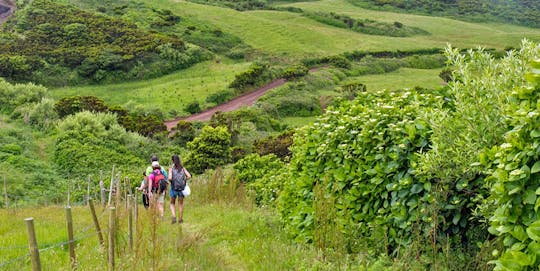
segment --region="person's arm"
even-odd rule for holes
[[[185,167],[184,166],[184,171],[186,175],[186,178],[189,179],[192,177],[190,173],[189,173]]]
[[[172,180],[172,167],[170,167],[169,170],[168,175],[169,173],[168,177],[168,180]]]
[[[154,178],[153,174],[150,174],[148,177],[148,186],[149,188],[148,193],[149,197],[152,197],[153,193],[152,195],[153,180],[153,176]]]

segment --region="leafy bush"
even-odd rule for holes
[[[118,124],[117,120],[115,115],[103,113],[93,113],[86,111],[69,116],[59,123],[58,128],[58,135],[55,146],[54,155],[54,161],[64,174],[68,174],[72,177],[85,177],[91,174],[96,174],[96,170],[109,170],[114,164],[119,171],[128,172],[133,169],[145,164],[145,158],[150,156],[146,152],[152,152],[152,148],[148,140],[136,134],[126,132],[124,128]],[[149,148],[145,152],[143,148]]]
[[[214,128],[210,126],[205,126],[197,137],[192,141],[188,143],[188,147],[190,150],[186,159],[186,166],[195,173],[202,173],[207,169],[212,169],[218,166],[223,165],[229,162],[231,158],[231,134],[228,132],[226,127],[218,127]]]
[[[104,101],[94,96],[71,96],[69,97],[65,97],[56,102],[54,109],[60,118],[77,113],[82,111],[99,112],[106,112],[109,108],[105,105]]]
[[[292,138],[294,134],[294,131],[285,131],[277,136],[273,136],[257,140],[253,143],[253,147],[255,152],[262,156],[266,155],[273,154],[283,160],[287,159],[291,156],[291,152],[289,148],[292,144]]]
[[[291,79],[295,79],[306,75],[308,74],[308,69],[305,65],[301,64],[297,64],[287,68],[282,72],[282,77],[289,80]]]
[[[318,184],[323,184],[324,194],[335,198],[336,217],[341,218],[336,222],[343,231],[346,240],[353,240],[370,235],[372,228],[386,228],[387,243],[391,248],[411,242],[413,229],[418,227],[427,237],[432,223],[428,208],[434,200],[431,194],[431,181],[417,177],[413,172],[419,154],[429,149],[430,128],[425,121],[417,118],[421,110],[443,103],[443,98],[435,95],[412,92],[401,93],[379,92],[361,92],[356,100],[343,103],[335,108],[331,108],[314,124],[300,129],[294,137],[294,143],[291,148],[293,155],[289,169],[289,176],[284,182],[282,191],[278,200],[280,213],[288,230],[298,241],[313,241],[314,219],[314,187]],[[354,250],[354,243],[344,244]]]
[[[490,204],[495,210],[489,213],[491,223],[489,231],[502,239],[505,249],[496,262],[495,270],[536,270],[540,263],[539,255],[540,249],[540,219],[538,215],[540,183],[538,182],[540,175],[540,156],[538,149],[540,142],[540,110],[537,105],[540,100],[540,62],[536,60],[533,64],[534,71],[527,76],[532,85],[519,87],[511,95],[512,104],[509,110],[509,124],[511,129],[505,136],[504,143],[491,150],[493,160],[493,174],[485,180],[490,184],[491,189]],[[489,160],[481,161],[489,164]]]
[[[284,167],[284,163],[276,156],[272,154],[261,156],[257,154],[250,154],[234,164],[233,168],[234,168],[238,178],[242,182],[248,184],[248,188],[254,190],[255,194],[255,200],[258,205],[267,205],[272,203],[277,197],[280,185],[277,183],[272,181],[273,177],[280,174]]]
[[[235,79],[230,83],[229,87],[237,90],[243,92],[249,89],[260,85],[267,82],[273,78],[273,76],[271,73],[267,64],[253,63],[248,70],[239,74],[235,75]]]
[[[234,91],[233,91],[229,89],[225,89],[227,90],[222,90],[215,93],[211,94],[207,96],[206,101],[208,103],[212,103],[217,105],[220,104],[224,103],[230,100],[235,97]]]
[[[40,130],[45,131],[49,131],[56,127],[56,123],[59,117],[55,110],[54,111],[55,103],[53,99],[44,98],[38,103],[27,104],[24,106],[18,107],[12,115],[12,117],[23,119],[27,123]]]
[[[178,122],[178,124],[173,128],[172,132],[174,133],[172,137],[173,141],[177,144],[184,146],[195,138],[195,134],[196,132],[191,122],[183,121],[182,120]]]
[[[41,86],[32,83],[24,84],[11,84],[0,77],[0,111],[4,113],[10,113],[14,110],[19,106],[31,103],[36,103],[42,100],[47,90],[47,89]]]
[[[184,111],[185,111],[191,114],[195,114],[200,112],[202,111],[199,102],[196,100],[194,100],[194,101],[185,106]]]

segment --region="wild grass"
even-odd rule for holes
[[[383,90],[381,89],[394,90],[417,87],[430,88],[439,88],[444,84],[443,80],[438,76],[441,70],[442,69],[419,69],[401,68],[394,72],[383,74],[368,75],[351,78],[346,79],[348,80],[357,81],[366,85],[368,91]]]
[[[277,57],[288,58],[299,58],[307,56],[315,56],[332,55],[347,51],[358,50],[404,50],[422,48],[443,47],[448,43],[464,48],[475,47],[480,45],[488,47],[501,48],[518,45],[522,38],[527,37],[533,40],[540,40],[540,30],[510,25],[469,23],[443,18],[367,10],[360,8],[348,3],[344,0],[329,0],[288,4],[297,7],[314,12],[318,11],[331,12],[347,15],[354,18],[379,20],[391,23],[398,21],[408,26],[422,28],[433,35],[402,38],[377,36],[358,33],[348,30],[322,24],[296,13],[273,11],[251,11],[239,12],[231,9],[197,4],[175,0],[158,0],[148,4],[163,8],[167,8],[182,16],[193,16],[222,27],[224,31],[239,37],[247,44],[258,50],[269,53]]]
[[[102,99],[109,105],[137,105],[145,109],[153,109],[158,108],[162,110],[165,114],[171,110],[182,112],[186,105],[196,100],[203,104],[207,96],[227,88],[228,84],[234,79],[234,75],[247,69],[250,63],[237,63],[227,60],[223,60],[218,63],[215,61],[209,61],[198,64],[190,68],[155,79],[148,80],[105,85],[96,85],[51,89],[48,94],[57,99],[62,97],[78,95],[89,95],[96,96]]]

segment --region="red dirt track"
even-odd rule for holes
[[[247,93],[240,96],[226,103],[217,106],[196,114],[187,117],[179,118],[165,122],[166,127],[169,131],[174,127],[175,127],[180,120],[189,121],[205,121],[210,120],[213,114],[219,111],[224,112],[232,111],[237,109],[243,106],[250,106],[254,104],[256,100],[269,90],[283,85],[287,81],[282,78],[281,79],[277,79],[266,85],[252,92]]]

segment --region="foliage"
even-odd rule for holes
[[[172,139],[175,143],[180,145],[182,146],[186,146],[188,142],[192,141],[195,137],[196,132],[191,122],[181,120],[177,123],[176,127],[173,128],[172,133],[174,133],[172,137]]]
[[[322,12],[304,12],[303,15],[309,18],[325,24],[341,28],[349,29],[353,31],[373,35],[380,35],[396,37],[404,37],[416,35],[425,35],[429,34],[428,32],[419,28],[415,27],[404,26],[402,23],[398,22],[391,23],[381,22],[369,19],[355,19],[343,14],[337,14],[332,12],[328,13]]]
[[[237,90],[241,92],[245,92],[251,88],[259,86],[273,79],[273,76],[267,64],[254,63],[250,66],[248,70],[239,74],[235,75],[235,79],[230,83],[229,87]]]
[[[227,89],[208,95],[205,101],[208,103],[212,103],[218,105],[226,102],[230,100],[235,97],[234,91],[230,90],[231,89]]]
[[[284,168],[284,164],[278,157],[273,154],[262,156],[257,155],[259,154],[251,154],[233,164],[237,176],[240,181],[248,184],[247,187],[255,192],[255,203],[258,205],[268,205],[274,202],[281,187],[280,182],[274,177],[281,174],[281,172]]]
[[[59,118],[59,117],[55,110],[55,101],[47,98],[43,98],[39,103],[33,103],[18,107],[12,115],[12,117],[23,119],[25,123],[27,123],[36,128],[42,131],[49,131],[56,127],[56,122]]]
[[[141,30],[135,25],[124,21],[85,11],[70,5],[65,5],[47,0],[37,0],[19,11],[16,27],[6,34],[0,40],[0,66],[2,71],[0,75],[15,81],[24,81],[33,80],[45,83],[72,84],[76,82],[85,82],[114,81],[160,75],[208,59],[197,50],[186,48],[183,41],[175,37]],[[163,54],[164,46],[168,46],[168,54]],[[159,62],[160,68],[154,66]],[[171,55],[177,56],[171,59]]]
[[[188,143],[189,153],[186,159],[186,166],[195,173],[202,173],[207,169],[212,169],[218,166],[223,165],[229,162],[231,158],[231,134],[228,132],[226,127],[217,127],[205,126],[197,137],[192,141]]]
[[[282,72],[282,77],[288,80],[293,79],[299,78],[304,76],[308,74],[308,69],[305,65],[301,64],[296,64],[298,65],[294,65],[287,68]]]
[[[337,88],[336,89],[337,92],[342,94],[346,99],[352,100],[357,97],[359,92],[364,92],[367,90],[365,85],[362,83],[354,81],[350,81],[352,82],[346,82],[342,84]]]
[[[99,112],[106,112],[109,108],[105,105],[104,101],[94,96],[73,96],[69,97],[65,97],[59,100],[55,104],[54,109],[60,118],[77,113],[82,111]]]
[[[492,174],[487,180],[491,187],[490,206],[496,210],[489,213],[490,226],[489,231],[502,239],[505,247],[504,251],[494,263],[496,264],[495,270],[536,270],[540,262],[540,219],[538,211],[540,204],[539,192],[540,160],[539,150],[540,142],[540,110],[537,105],[540,100],[540,61],[535,61],[533,65],[533,72],[527,75],[531,85],[516,87],[513,91],[511,97],[512,104],[508,110],[508,124],[511,129],[504,137],[504,142],[487,153],[492,155],[483,157],[493,159],[492,165],[488,159],[482,161],[493,169]]]
[[[295,131],[289,130],[276,136],[272,136],[265,138],[257,140],[253,143],[253,147],[255,152],[262,156],[266,155],[273,154],[283,160],[287,160],[291,156],[291,152],[289,148],[292,145],[293,141],[292,139]]]
[[[461,54],[455,49],[448,48],[447,52],[453,72],[454,81],[448,83],[448,98],[451,103],[449,107],[426,111],[422,118],[432,126],[433,133],[431,138],[432,144],[431,150],[422,154],[419,160],[417,174],[433,180],[436,188],[442,192],[437,195],[439,202],[449,202],[441,208],[440,213],[450,221],[443,229],[450,232],[464,234],[467,228],[473,227],[478,228],[482,223],[482,217],[473,217],[479,206],[488,194],[485,187],[484,175],[480,167],[471,167],[472,164],[478,161],[478,156],[485,150],[502,143],[504,133],[508,130],[508,126],[500,121],[506,119],[505,112],[508,106],[508,98],[513,88],[524,84],[523,76],[526,70],[526,63],[532,58],[538,55],[538,48],[531,43],[523,42],[521,51],[513,53],[502,59],[498,60],[483,50],[469,51],[465,54]]]
[[[540,12],[540,2],[532,0],[508,0],[504,1],[492,0],[447,0],[443,1],[429,0],[410,0],[406,1],[398,0],[347,0],[350,2],[361,7],[405,12],[410,13],[412,12],[437,16],[447,16],[462,19],[477,21],[495,21],[535,27],[540,27],[540,19],[538,15]]]
[[[93,113],[85,111],[67,117],[58,124],[58,135],[55,146],[54,155],[54,160],[62,173],[71,176],[71,178],[84,178],[90,174],[96,174],[96,170],[110,170],[114,164],[117,170],[124,172],[128,172],[133,169],[145,164],[146,157],[150,157],[150,153],[157,153],[156,148],[150,141],[136,134],[126,132],[124,128],[118,124],[116,116],[108,113]]]
[[[193,114],[201,112],[202,110],[198,101],[196,100],[195,100],[185,106],[184,111],[189,112],[187,113]]]
[[[417,177],[414,172],[418,155],[429,148],[430,129],[426,122],[417,118],[420,110],[444,103],[443,98],[437,95],[412,92],[399,93],[385,92],[361,92],[355,101],[345,101],[337,107],[329,109],[315,124],[302,128],[296,133],[292,148],[293,156],[289,167],[290,177],[285,180],[279,199],[279,210],[288,230],[297,240],[307,242],[313,241],[314,219],[314,188],[317,184],[328,183],[324,186],[325,195],[330,195],[336,199],[335,205],[339,228],[345,235],[344,239],[352,241],[343,245],[353,251],[359,248],[353,242],[363,236],[369,236],[372,228],[386,228],[387,245],[394,247],[411,242],[413,228],[419,227],[427,237],[432,221],[427,209],[434,199],[431,195],[431,181]]]
[[[30,103],[36,103],[40,101],[44,96],[47,90],[47,89],[41,86],[32,83],[24,84],[11,84],[0,77],[0,111],[3,113],[10,113],[18,107]]]

